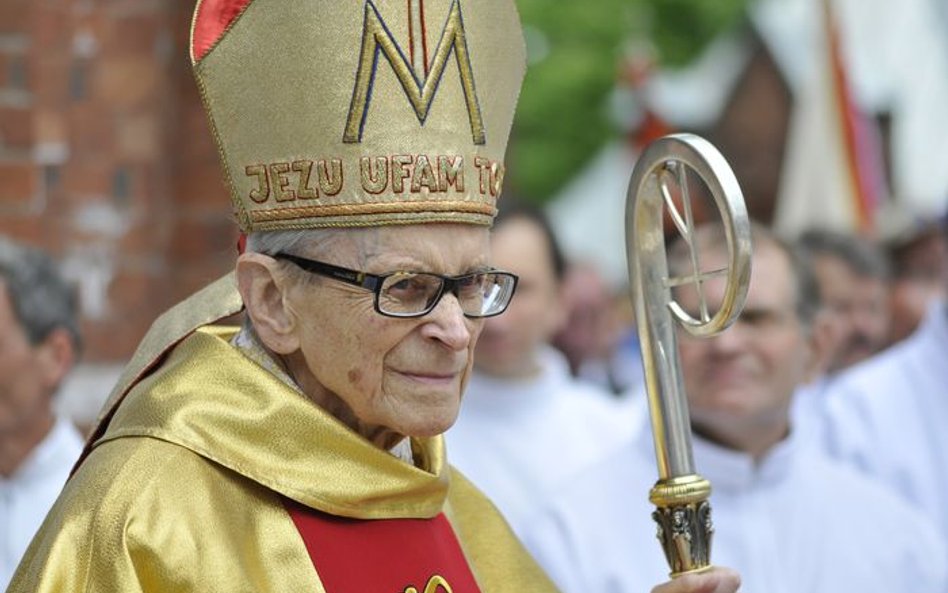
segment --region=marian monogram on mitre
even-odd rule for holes
[[[380,51],[392,67],[408,98],[420,123],[424,123],[450,57],[455,56],[469,116],[473,144],[485,144],[485,131],[478,102],[459,0],[453,0],[448,16],[431,60],[429,62],[424,11],[424,0],[409,3],[409,30],[408,57],[393,37],[372,0],[366,0],[360,60],[344,137],[344,142],[360,142],[372,93],[372,87],[378,66]]]
[[[424,12],[424,0],[413,0],[408,3],[408,38],[401,43],[394,35],[374,2],[367,0],[365,4],[360,55],[342,141],[349,144],[362,143],[368,115],[372,107],[375,81],[380,68],[390,67],[404,92],[403,100],[410,106],[420,126],[424,125],[442,82],[447,70],[455,70],[462,90],[472,145],[486,144],[486,132],[479,104],[460,0],[453,0],[433,51],[429,53],[428,30]],[[309,200],[338,194],[348,178],[357,179],[363,191],[370,194],[389,192],[396,194],[427,192],[470,191],[497,196],[502,186],[504,169],[500,161],[478,156],[472,159],[475,180],[465,179],[465,156],[461,154],[392,154],[360,157],[358,161],[358,175],[351,178],[344,158],[324,158],[249,164],[245,166],[245,174],[256,182],[247,195],[255,202]]]

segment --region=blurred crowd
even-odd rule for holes
[[[948,327],[948,233],[942,219],[909,224],[879,239],[813,228],[787,241],[760,224],[753,227],[753,271],[745,311],[732,328],[712,339],[679,338],[683,371],[690,403],[698,470],[711,478],[717,530],[713,558],[742,572],[747,591],[915,590],[948,592],[948,476],[947,439]],[[649,516],[647,493],[656,478],[637,329],[626,287],[609,285],[593,261],[569,261],[542,211],[512,199],[505,201],[492,234],[493,264],[520,276],[516,297],[505,315],[488,320],[475,352],[475,366],[458,423],[446,433],[449,459],[494,501],[525,544],[565,592],[639,591],[664,578],[665,567]],[[57,417],[56,394],[81,353],[76,295],[49,257],[36,248],[4,239],[0,244],[0,525],[0,587],[4,587],[82,450],[83,438],[69,418]],[[707,265],[726,262],[723,240],[711,225],[698,229],[697,244]],[[668,238],[671,270],[691,264],[679,240]],[[674,293],[685,310],[695,309],[694,294]],[[710,281],[705,287],[712,306],[722,289]]]

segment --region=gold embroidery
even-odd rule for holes
[[[496,196],[501,192],[504,175],[504,168],[503,164],[497,161],[492,161],[486,158],[477,156],[474,160],[474,164],[479,172],[479,191],[483,195],[489,192],[491,196]]]
[[[497,196],[501,193],[505,172],[505,167],[501,161],[493,161],[490,167],[490,192],[492,196]]]
[[[404,179],[408,178],[411,174],[408,167],[413,162],[414,158],[410,155],[396,155],[391,157],[392,164],[391,168],[392,172],[392,191],[395,193],[402,193],[404,190]]]
[[[446,579],[439,575],[433,575],[428,581],[424,589],[424,593],[438,593],[440,589],[445,593],[453,593],[453,591]],[[404,590],[404,593],[418,593],[417,588],[410,586]]]
[[[285,162],[278,162],[269,164],[269,170],[271,182],[274,186],[276,201],[281,202],[296,200],[296,191],[289,189],[290,180],[286,175],[290,170],[290,164]]]
[[[415,166],[412,178],[411,191],[417,194],[423,186],[429,191],[439,191],[439,183],[429,159],[427,155],[418,155],[415,160]]]
[[[261,164],[249,165],[245,167],[245,172],[247,176],[257,176],[258,187],[253,189],[249,193],[250,199],[258,203],[264,203],[269,197],[270,193],[269,182],[268,180],[266,166]]]
[[[328,196],[333,196],[337,194],[341,191],[343,184],[343,169],[341,159],[335,158],[328,161],[322,160],[318,162],[319,187],[323,193]],[[329,166],[331,166],[331,173],[329,167]]]
[[[440,178],[439,187],[442,192],[446,192],[449,186],[454,186],[458,192],[464,192],[463,157],[459,156],[438,156]]]
[[[388,159],[382,156],[373,158],[363,156],[360,160],[360,170],[363,190],[371,194],[378,194],[384,191],[388,184],[389,173],[388,170]],[[373,159],[376,162],[373,168]]]
[[[464,157],[457,155],[404,155],[361,157],[359,163],[362,188],[368,194],[380,194],[388,190],[393,194],[426,194],[447,193],[450,189],[462,194],[465,190],[464,171]],[[299,200],[317,200],[322,196],[336,196],[345,187],[345,170],[342,158],[326,159],[302,159],[244,166],[247,176],[256,178],[256,186],[249,190],[248,195],[254,202],[262,204],[268,201],[272,195],[276,202],[291,202]],[[503,177],[503,164],[481,157],[476,157],[474,163],[479,172],[481,194],[495,196],[499,193]],[[484,212],[491,211],[492,206],[487,204]],[[260,220],[255,214],[251,220]]]
[[[371,215],[436,212],[448,212],[457,213],[459,217],[465,214],[475,214],[493,216],[497,213],[495,207],[489,204],[473,201],[437,201],[412,202],[408,201],[384,203],[317,205],[303,207],[257,210],[250,213],[252,222],[261,223],[319,217]]]
[[[309,186],[309,182],[312,170],[313,162],[308,160],[300,160],[292,162],[292,170],[299,173],[299,182],[296,194],[299,199],[316,199],[318,195],[314,189]]]
[[[358,69],[343,140],[347,143],[359,143],[362,139],[363,128],[371,97],[371,91],[378,63],[377,54],[381,51],[387,59],[403,88],[412,106],[420,124],[424,124],[452,51],[455,55],[470,122],[474,145],[486,144],[485,130],[475,90],[473,71],[468,51],[459,0],[453,1],[429,70],[421,81],[408,62],[404,53],[387,28],[372,0],[366,0],[364,13],[363,40]]]

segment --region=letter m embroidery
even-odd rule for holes
[[[408,61],[401,48],[395,40],[372,0],[366,0],[364,14],[363,37],[358,69],[343,140],[347,143],[360,143],[371,97],[380,52],[387,59],[403,88],[420,124],[424,124],[450,56],[454,54],[458,68],[471,128],[473,142],[477,145],[486,144],[485,131],[475,89],[473,72],[468,51],[459,0],[452,2],[446,22],[429,68],[421,80]]]

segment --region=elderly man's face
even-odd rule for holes
[[[786,426],[788,409],[795,387],[804,381],[813,359],[809,338],[796,314],[796,290],[788,257],[771,244],[755,245],[752,276],[743,313],[736,323],[717,337],[702,339],[680,336],[680,347],[685,383],[694,425],[713,436],[751,434],[757,431],[772,433]],[[723,278],[705,284],[711,310],[716,311],[723,297]],[[727,261],[721,254],[713,251],[702,254],[702,267],[709,270],[726,267]],[[700,309],[694,292],[683,291],[677,300],[694,315]]]
[[[28,433],[40,425],[47,425],[52,423],[51,396],[59,379],[51,374],[51,365],[46,361],[51,358],[45,344],[32,345],[14,313],[13,306],[4,283],[0,280],[0,436]]]
[[[430,436],[442,433],[454,423],[472,364],[474,346],[484,321],[465,318],[454,295],[446,293],[432,312],[420,318],[401,319],[386,317],[375,311],[372,292],[322,277],[312,282],[296,282],[287,292],[289,306],[295,313],[300,350],[290,358],[298,362],[294,374],[304,391],[373,442],[390,444],[393,435]],[[379,274],[395,271],[421,271],[454,276],[488,267],[489,233],[486,228],[461,224],[426,224],[351,231],[355,240],[345,242],[328,254],[306,254],[334,264]]]

